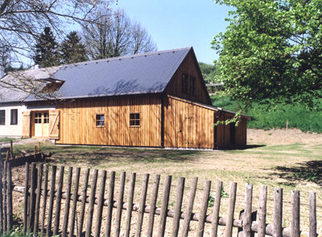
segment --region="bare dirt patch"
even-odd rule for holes
[[[277,145],[290,144],[299,143],[313,145],[322,145],[322,134],[314,133],[305,133],[298,129],[272,129],[268,130],[254,129],[247,129],[248,144],[256,144]]]

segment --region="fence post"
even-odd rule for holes
[[[34,163],[32,163],[31,168],[31,180],[30,197],[30,203],[29,214],[29,218],[28,227],[31,232],[33,230],[33,226],[35,217],[35,204],[36,196],[35,192],[37,183],[37,173],[36,164]]]
[[[275,188],[274,191],[274,209],[273,216],[274,220],[273,229],[274,227],[273,233],[274,237],[282,237],[282,221],[283,197],[283,189],[279,188]]]
[[[2,234],[3,230],[3,211],[2,194],[2,171],[3,173],[2,168],[2,150],[0,147],[0,235]]]
[[[7,197],[6,193],[7,187],[7,161],[4,161],[3,170],[3,176],[4,174],[3,181],[3,232],[7,232]]]
[[[12,227],[12,177],[11,166],[10,162],[8,162],[7,167],[7,202],[7,230],[10,231]]]
[[[29,175],[29,165],[28,161],[25,165],[25,181],[24,198],[24,220],[23,218],[24,226],[24,235],[28,234],[27,233],[28,223],[27,225],[28,215],[28,193],[29,185],[28,187]]]
[[[309,227],[309,237],[316,237],[317,235],[317,225],[316,208],[316,193],[314,192],[310,192],[309,197],[309,204],[310,208],[309,219],[310,226]]]

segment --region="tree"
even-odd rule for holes
[[[61,47],[62,63],[65,64],[80,62],[85,61],[88,59],[86,54],[86,50],[84,45],[81,41],[81,39],[75,31],[71,31],[67,36],[66,39],[62,42]]]
[[[233,97],[248,104],[254,101],[261,102],[276,101],[289,103],[294,102],[303,102],[310,106],[314,106],[315,97],[321,97],[322,79],[322,34],[321,30],[322,8],[322,2],[318,0],[255,0],[251,1],[245,0],[216,0],[217,3],[231,6],[234,10],[230,11],[229,25],[225,33],[218,34],[212,43],[214,48],[220,53],[220,65],[221,75],[225,83],[226,88]]]
[[[35,43],[43,29],[44,26],[50,26],[58,36],[64,34],[64,29],[69,29],[65,25],[78,24],[83,24],[91,21],[88,17],[89,13],[96,10],[98,8],[108,8],[109,6],[110,0],[67,0],[69,1],[61,0],[2,0],[0,3],[0,47],[5,46],[9,48],[12,58],[15,57],[15,60],[21,61],[21,57],[30,57],[32,51],[32,47]]]
[[[91,15],[92,23],[85,24],[83,28],[83,33],[87,49],[91,58],[94,59],[99,59],[118,56],[148,52],[157,49],[151,38],[144,28],[139,23],[133,23],[121,9],[111,14],[109,10],[103,9],[105,10],[96,11]]]
[[[204,63],[203,62],[199,62],[200,69],[202,73],[204,80],[208,83],[221,82],[220,80],[218,67],[216,61],[213,65]]]
[[[56,66],[60,64],[60,60],[61,58],[59,52],[58,44],[56,41],[52,31],[50,27],[45,27],[43,32],[40,36],[35,47],[35,55],[33,58],[35,63],[40,65],[41,67],[45,67]]]

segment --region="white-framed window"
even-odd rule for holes
[[[11,109],[10,114],[11,115],[10,120],[10,125],[17,125],[18,123],[18,109]]]

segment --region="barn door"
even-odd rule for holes
[[[30,131],[31,130],[30,127],[30,112],[28,111],[24,112],[22,112],[22,137],[25,138],[29,138],[31,136]]]
[[[59,134],[60,134],[59,130],[60,116],[60,111],[56,110],[52,111],[49,111],[49,138],[52,139],[59,139]]]

